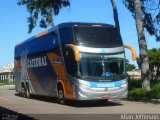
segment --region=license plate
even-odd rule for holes
[[[101,96],[103,97],[101,98],[110,98],[111,96],[111,94],[106,94]]]

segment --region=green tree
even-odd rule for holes
[[[126,69],[127,71],[131,71],[135,69],[136,68],[134,64],[130,64],[128,59],[127,61],[126,59]]]
[[[157,77],[157,79],[160,75],[160,49],[153,48],[153,49],[148,50],[149,61],[150,69],[151,77],[153,78]]]
[[[31,14],[30,15],[28,18],[28,32],[31,33],[33,29],[37,24],[38,17],[39,19],[40,17],[39,25],[40,27],[45,28],[50,25],[53,25],[53,17],[54,15],[58,15],[59,12],[61,8],[65,7],[70,6],[70,4],[69,0],[18,0],[17,4],[20,5],[25,5],[27,7],[27,11]]]
[[[154,35],[155,36],[157,41],[160,41],[160,5],[160,0],[123,0],[123,1],[125,5],[129,10],[132,14],[136,21],[137,32],[138,34],[139,49],[140,53],[139,66],[141,68],[142,74],[141,72],[142,80],[142,88],[145,89],[150,89],[149,71],[149,64],[146,41],[144,34],[144,28],[147,30],[150,35]]]
[[[159,9],[160,0],[159,2],[153,2],[153,0],[123,0],[123,1],[127,8],[131,11],[134,18],[135,18],[137,30],[138,38],[139,47],[140,55],[140,66],[141,70],[142,84],[142,88],[145,89],[149,90],[150,88],[149,70],[149,63],[147,50],[147,46],[145,37],[144,32],[144,28],[146,28],[146,29],[150,34],[155,36],[158,42],[160,39],[160,33],[159,24],[160,18],[159,11],[158,11],[156,16],[154,20],[154,17],[151,11],[153,10],[148,8],[152,6],[150,5],[152,4],[148,5],[151,1],[153,5],[157,4],[157,8],[155,10]]]
[[[149,63],[147,51],[147,46],[145,37],[144,32],[144,25],[142,19],[142,13],[140,0],[134,0],[135,12],[134,10],[135,14],[135,17],[137,30],[138,36],[139,49],[140,53],[141,66],[141,70],[142,84],[142,88],[145,89],[150,90],[150,82],[148,74],[149,72]]]
[[[135,13],[136,8],[136,4],[139,8],[140,6],[141,11],[141,15],[139,19],[141,19],[143,23],[144,28],[146,28],[146,29],[150,35],[151,35],[155,36],[157,41],[160,41],[160,0],[123,0],[123,2],[128,9],[132,14],[135,19],[137,19],[136,16],[136,11]]]

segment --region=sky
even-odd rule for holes
[[[17,3],[18,0],[2,0],[0,4],[0,27],[1,25],[0,34],[0,67],[4,67],[3,66],[14,62],[14,48],[16,44],[25,40],[45,30],[44,28],[41,28],[37,25],[35,29],[29,35],[28,30],[27,17],[29,17],[29,13],[27,11],[25,6],[18,6]],[[111,0],[70,0],[71,4],[71,6],[66,8],[63,8],[60,12],[58,16],[54,16],[54,21],[55,25],[65,22],[86,22],[105,23],[114,25],[114,22],[112,8],[110,1]],[[120,24],[121,34],[123,41],[123,43],[127,45],[131,45],[136,48],[137,54],[139,57],[139,52],[136,28],[135,24],[135,20],[133,18],[131,14],[124,5],[121,0],[116,0],[117,7],[118,11]],[[148,49],[154,48],[159,48],[160,44],[156,42],[155,38],[146,33],[147,39]],[[136,64],[136,62],[132,62],[132,56],[129,50],[126,50],[126,57],[132,64]],[[49,26],[47,29],[50,28]]]

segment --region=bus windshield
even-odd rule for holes
[[[104,48],[117,46],[121,46],[123,45],[122,42],[121,36],[119,35],[117,30],[115,29],[117,28],[105,27],[98,27],[94,26],[90,27],[83,27],[77,26],[79,27],[73,27],[73,30],[75,38],[75,42],[76,44],[85,46],[90,47]]]
[[[85,53],[81,53],[80,56],[81,56],[79,64],[79,75],[82,77],[93,77],[110,78],[111,76],[120,75],[124,74],[125,72],[125,62],[124,57],[125,57],[124,53],[114,54],[101,54]]]

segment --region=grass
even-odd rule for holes
[[[4,82],[0,82],[0,86],[11,85],[15,85],[15,83]]]

